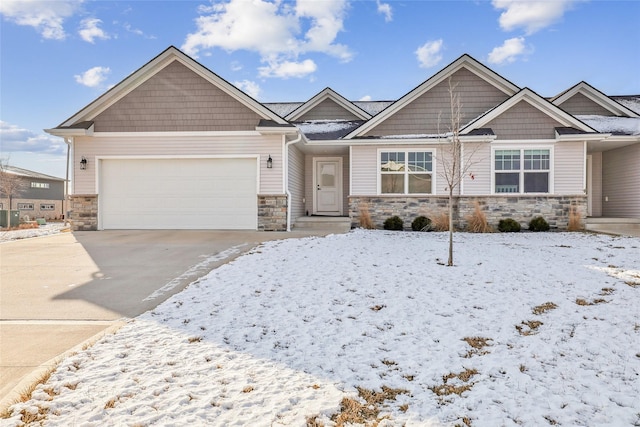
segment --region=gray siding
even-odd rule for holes
[[[591,154],[592,161],[591,164],[591,189],[590,187],[591,195],[591,216],[598,217],[602,216],[602,207],[603,203],[602,190],[602,152],[595,152]]]
[[[173,131],[219,131],[254,130],[261,117],[257,114],[179,62],[174,61],[99,115],[94,118],[96,132],[142,132]]]
[[[576,94],[558,106],[572,115],[597,115],[612,116],[613,114],[602,106],[580,93],[576,93]]]
[[[20,177],[23,186],[21,190],[13,194],[12,197],[14,200],[19,198],[22,199],[45,200],[64,200],[64,181],[52,180],[43,178],[27,177]],[[49,184],[49,188],[31,188],[31,182]],[[0,197],[5,197],[7,196],[0,191]]]
[[[554,162],[553,166],[554,176],[554,194],[561,195],[581,195],[585,194],[585,185],[584,181],[586,162],[584,146],[584,142],[576,142],[564,143],[555,144],[554,153]]]
[[[561,127],[561,124],[525,101],[520,101],[503,114],[490,122],[485,127],[491,128],[500,140],[546,139],[555,139],[555,127]]]
[[[368,132],[365,136],[378,136],[408,134],[432,134],[448,131],[450,126],[450,109],[449,84],[448,80],[444,80]],[[507,95],[469,70],[463,68],[452,74],[452,83],[455,87],[455,92],[459,95],[463,114],[462,124],[466,123],[506,100]],[[442,115],[439,124],[438,115]]]
[[[331,99],[325,99],[309,111],[304,114],[297,120],[301,121],[320,120],[360,120],[360,118],[348,111]]]
[[[469,165],[467,172],[463,177],[462,194],[467,195],[486,195],[491,194],[491,165],[492,161],[491,156],[491,145],[487,143],[472,144],[466,143],[463,147],[466,165]],[[472,173],[473,179],[471,177]]]
[[[602,173],[603,217],[640,218],[640,167],[640,144],[636,144],[602,153]]]
[[[293,221],[298,217],[305,215],[305,206],[304,202],[305,194],[305,155],[294,145],[289,147],[289,190],[291,194],[291,199],[289,205],[291,212],[291,217]]]

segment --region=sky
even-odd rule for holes
[[[273,0],[175,1],[1,0],[0,13],[0,157],[4,163],[63,178],[66,170],[66,145],[62,139],[48,135],[43,129],[54,128],[167,48],[173,45],[261,102],[306,101],[327,86],[351,100],[396,100],[463,54],[469,54],[520,87],[528,87],[543,96],[553,96],[583,80],[610,95],[640,95],[640,1],[528,0],[443,1],[391,0]]]

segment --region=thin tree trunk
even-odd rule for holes
[[[453,266],[453,189],[454,188],[450,187],[449,192],[449,240],[448,261],[447,266]]]

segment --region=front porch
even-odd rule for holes
[[[585,223],[586,230],[601,233],[639,237],[640,237],[640,218],[617,218],[595,217],[587,217]]]

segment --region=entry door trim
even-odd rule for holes
[[[318,215],[339,216],[343,216],[344,209],[343,196],[343,161],[342,157],[313,157],[313,188],[313,214]],[[318,167],[317,169],[318,162],[336,162],[336,187],[337,197],[339,201],[337,211],[319,211],[318,192],[323,190],[318,190]]]

